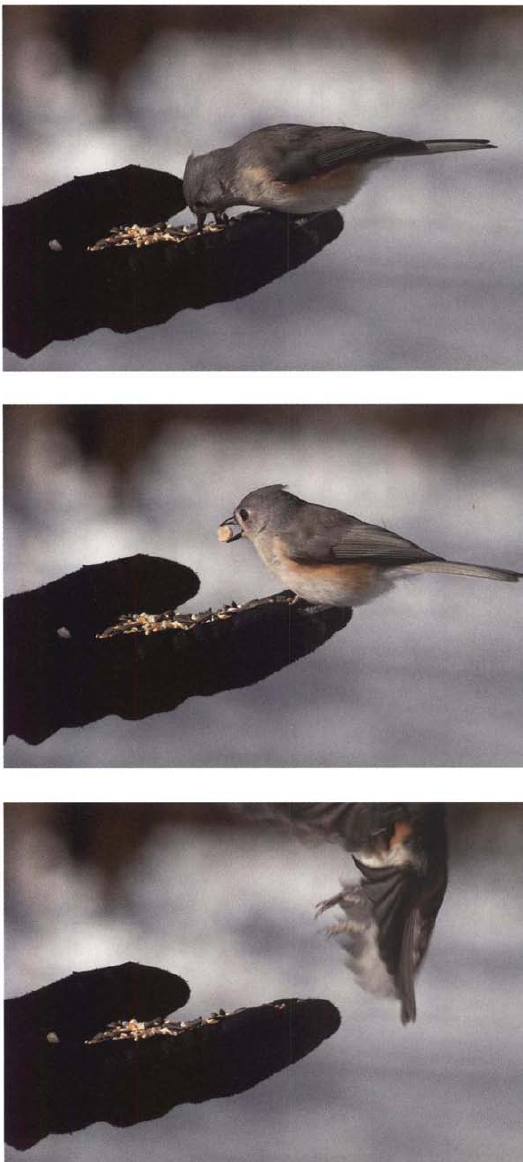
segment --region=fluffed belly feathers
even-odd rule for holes
[[[241,184],[238,188],[237,198],[239,203],[277,210],[290,213],[307,213],[326,211],[348,203],[361,188],[375,167],[386,163],[382,161],[373,163],[359,164],[351,163],[321,175],[309,177],[305,180],[292,183],[277,182],[270,178],[268,172],[262,167],[247,167],[241,170]]]

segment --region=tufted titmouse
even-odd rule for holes
[[[246,495],[236,508],[233,515],[222,522],[218,531],[219,540],[229,541],[248,536],[268,569],[299,597],[314,605],[347,607],[368,602],[391,588],[395,580],[418,573],[442,573],[466,575],[513,582],[519,581],[523,574],[505,569],[445,560],[383,527],[366,523],[339,510],[307,502],[283,490],[285,486],[278,484],[257,489]],[[236,535],[231,527],[234,523],[240,528]]]
[[[318,915],[337,905],[344,911],[327,930],[328,935],[336,935],[349,955],[348,966],[363,990],[377,996],[395,997],[401,1002],[401,1018],[403,1025],[416,1019],[416,1007],[414,987],[415,975],[426,953],[447,885],[447,842],[445,808],[440,803],[324,803],[249,803],[238,808],[244,817],[282,828],[309,846],[316,839],[336,842],[349,852],[360,875],[359,883],[343,883],[342,891],[317,906]]]
[[[338,894],[318,905],[318,915],[338,904],[345,915],[331,926],[330,933],[338,936],[349,955],[348,963],[358,982],[367,991],[378,995],[396,997],[401,1002],[401,1020],[404,1025],[416,1019],[414,977],[425,955],[447,887],[447,845],[445,809],[441,804],[365,804],[358,807],[369,814],[371,825],[363,843],[356,844],[349,831],[345,843],[361,876],[359,885],[346,884]],[[342,828],[335,819],[334,828],[344,839],[346,810],[341,816]],[[334,807],[349,805],[312,805],[316,808],[327,807],[327,817]]]
[[[196,216],[200,230],[208,213],[213,212],[218,222],[229,207],[243,204],[295,214],[308,214],[337,208],[351,200],[375,165],[396,156],[419,155],[495,147],[486,139],[415,140],[337,126],[316,127],[291,124],[281,124],[258,129],[232,145],[195,156],[191,154],[186,164],[183,182],[186,201]]]

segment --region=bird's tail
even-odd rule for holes
[[[401,566],[401,573],[438,573],[464,575],[509,582],[517,582],[522,578],[523,574],[511,570],[452,561],[438,560],[430,560]]]
[[[426,147],[427,152],[431,153],[468,150],[490,148],[498,148],[491,144],[488,139],[449,139],[447,140],[424,140],[422,144]]]

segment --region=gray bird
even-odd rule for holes
[[[304,215],[334,209],[350,201],[375,166],[395,157],[477,149],[496,148],[486,139],[468,139],[416,140],[345,127],[280,124],[257,129],[232,145],[197,156],[191,154],[186,164],[183,182],[186,202],[197,217],[198,229],[202,228],[207,214],[212,212],[218,221],[223,219],[225,210],[236,205],[247,205],[294,214]]]
[[[255,819],[284,825],[304,841],[316,838],[335,841],[350,853],[361,878],[358,883],[344,884],[342,891],[317,906],[317,915],[337,905],[344,914],[327,929],[329,935],[336,935],[348,955],[348,966],[360,987],[374,996],[396,998],[400,1003],[401,1022],[405,1025],[416,1020],[415,977],[425,957],[447,886],[447,839],[445,807],[441,804],[419,803],[275,803],[242,805],[242,814]]]
[[[383,527],[366,523],[340,510],[307,502],[286,491],[284,485],[272,485],[253,490],[242,499],[232,515],[219,526],[218,537],[228,542],[243,536],[250,540],[267,568],[288,588],[309,603],[316,605],[348,607],[368,602],[390,589],[396,580],[418,573],[439,573],[465,575],[508,582],[517,582],[523,574],[508,569],[446,560]],[[231,525],[236,525],[239,530],[235,535]]]

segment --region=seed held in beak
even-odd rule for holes
[[[240,538],[243,534],[241,529],[235,533],[232,525],[238,528],[234,517],[230,517],[220,524],[217,531],[217,535],[220,542],[230,542]]]

